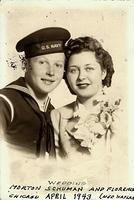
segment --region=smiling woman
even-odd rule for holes
[[[80,99],[85,97],[86,98],[90,98],[94,96],[99,92],[97,91],[101,91],[102,87],[102,79],[103,81],[106,75],[106,71],[105,69],[101,69],[101,67],[100,65],[96,60],[94,53],[89,51],[83,51],[85,52],[78,53],[71,56],[68,64],[67,75],[67,79],[70,85],[70,86],[74,92]]]
[[[104,90],[104,86],[111,86],[111,79],[114,72],[112,59],[108,52],[103,49],[100,43],[96,40],[92,38],[88,37],[83,38],[78,38],[74,40],[71,39],[68,43],[66,53],[66,57],[67,57],[65,70],[66,70],[64,77],[69,88],[71,92],[77,96],[77,100],[69,105],[56,110],[52,111],[52,119],[55,128],[55,123],[58,124],[54,118],[55,114],[60,116],[60,120],[65,117],[68,113],[69,117],[65,126],[65,131],[60,134],[60,128],[58,134],[56,131],[56,136],[60,137],[60,147],[62,146],[63,152],[59,151],[60,155],[62,153],[68,157],[69,156],[73,155],[73,152],[80,154],[83,154],[83,151],[89,154],[96,151],[95,148],[98,146],[104,146],[104,143],[107,141],[107,133],[110,129],[110,135],[108,134],[111,137],[112,132],[110,120],[112,116],[108,116],[114,113],[107,113],[108,118],[105,122],[109,121],[110,125],[106,128],[106,124],[101,122],[99,118],[101,113],[103,98],[105,98],[103,88]],[[98,127],[101,129],[93,132],[94,127],[94,126]],[[88,142],[85,147],[85,141],[83,137],[88,138]],[[99,133],[102,131],[104,134]],[[101,141],[101,145],[99,145]]]
[[[85,168],[89,173],[90,178],[93,177],[101,182],[102,184],[102,175],[104,179],[103,182],[108,181],[111,164],[111,157],[114,151],[114,147],[119,145],[115,138],[119,137],[119,133],[117,134],[115,130],[118,114],[120,111],[120,107],[121,99],[117,97],[116,98],[108,97],[106,88],[111,86],[112,78],[114,71],[112,58],[109,54],[96,39],[89,37],[79,37],[81,38],[72,39],[68,41],[66,52],[66,61],[64,78],[71,92],[77,96],[76,101],[72,103],[51,112],[51,117],[55,132],[55,141],[57,149],[57,158],[63,158],[72,162],[80,163],[84,164]]]

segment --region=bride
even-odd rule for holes
[[[52,111],[51,116],[55,134],[55,143],[57,151],[57,159],[64,159],[64,163],[71,165],[71,169],[80,168],[79,176],[81,172],[87,176],[87,171],[93,176],[100,177],[103,170],[103,177],[106,177],[106,174],[109,174],[111,161],[111,155],[116,154],[114,151],[118,145],[116,143],[119,136],[116,132],[116,126],[120,110],[121,98],[114,98],[112,94],[108,95],[106,94],[109,89],[106,89],[111,86],[112,78],[114,71],[112,58],[109,54],[96,39],[89,37],[80,37],[78,38],[69,40],[67,45],[66,54],[65,74],[64,78],[71,93],[77,96],[76,101],[65,106]]]

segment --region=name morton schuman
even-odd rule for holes
[[[83,191],[84,188],[81,186],[82,187],[68,186],[48,186],[48,187],[44,189],[47,191],[71,191],[78,192]]]

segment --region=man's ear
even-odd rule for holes
[[[25,68],[26,73],[29,69],[33,69],[32,68],[30,64],[30,60],[28,59],[26,59]]]
[[[107,74],[107,72],[104,68],[102,71],[102,80],[104,80]]]

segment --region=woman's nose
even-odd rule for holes
[[[81,80],[85,79],[86,77],[85,71],[84,70],[80,70],[79,73],[78,79]]]

